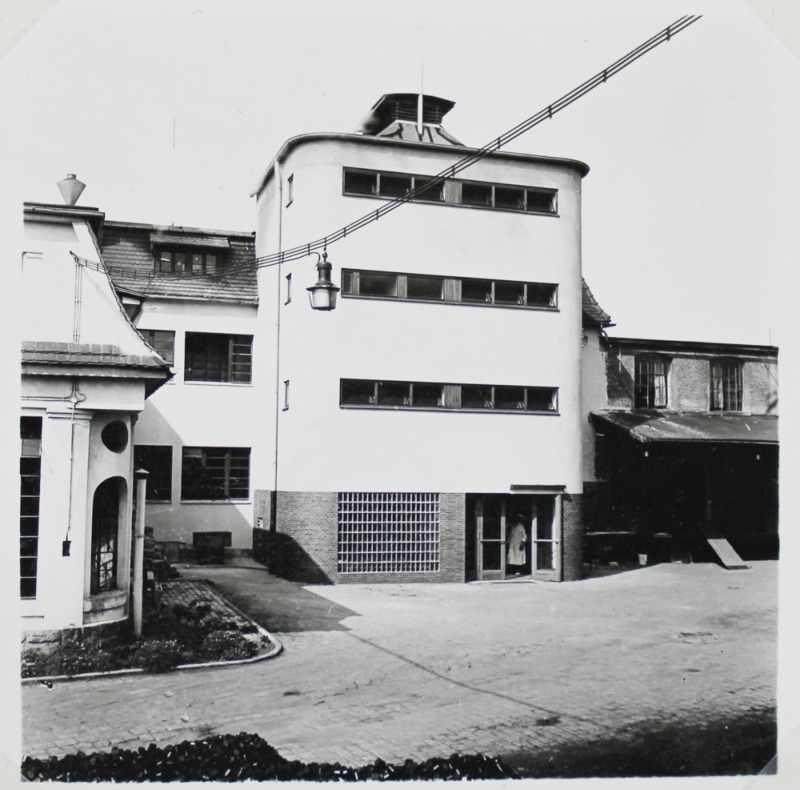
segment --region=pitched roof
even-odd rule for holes
[[[106,221],[100,241],[102,256],[114,286],[120,290],[148,297],[224,301],[254,304],[258,302],[255,257],[255,241],[253,233],[213,231]],[[162,273],[154,270],[153,244],[166,243],[178,246],[202,247],[228,250],[216,273],[207,275]]]
[[[582,280],[582,309],[584,321],[586,323],[594,324],[601,327],[613,326],[610,315],[602,309],[589,288],[585,280]]]
[[[152,355],[135,355],[123,353],[118,346],[102,344],[90,344],[38,341],[22,341],[22,358],[24,363],[70,365],[97,365],[127,367],[143,367],[162,368],[169,366],[155,351]]]

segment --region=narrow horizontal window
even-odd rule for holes
[[[479,410],[513,412],[558,413],[557,399],[558,389],[553,387],[531,387],[441,383],[435,382],[409,382],[343,379],[340,383],[340,406],[355,406],[394,409],[438,409],[475,411]]]
[[[398,280],[397,275],[372,272],[361,272],[359,279],[359,295],[385,297],[395,297],[399,294],[397,286]]]
[[[517,185],[499,184],[427,175],[398,173],[345,168],[343,172],[343,191],[344,195],[365,196],[386,199],[407,198],[412,201],[458,205],[467,207],[544,214],[557,214],[557,190],[542,187],[532,188]],[[427,184],[433,180],[434,184]]]

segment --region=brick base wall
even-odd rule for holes
[[[583,516],[583,495],[577,494],[573,495],[565,494],[562,500],[562,565],[564,581],[573,581],[583,578],[583,543],[584,539]]]
[[[274,501],[274,530],[254,530],[254,555],[274,573],[288,579],[313,583],[450,582],[463,582],[465,578],[465,494],[443,493],[439,495],[439,521],[440,551],[438,572],[394,573],[337,573],[338,526],[338,492],[288,492],[278,491]],[[256,519],[268,507],[256,493]]]

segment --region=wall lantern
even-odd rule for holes
[[[68,174],[64,179],[60,180],[57,184],[64,200],[70,206],[74,206],[81,194],[85,188],[85,184],[78,180],[75,174]]]
[[[331,283],[331,265],[327,260],[327,252],[325,251],[317,263],[318,281],[314,286],[307,288],[309,295],[311,307],[316,310],[331,310],[335,309],[337,294],[340,289]],[[315,253],[319,257],[319,253]]]

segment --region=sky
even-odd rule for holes
[[[673,2],[542,3],[498,1],[368,3],[359,1],[279,3],[206,0],[64,0],[39,2],[51,8],[0,61],[0,94],[8,123],[0,134],[6,156],[5,179],[17,201],[61,202],[55,183],[69,171],[88,185],[79,203],[101,208],[109,219],[237,230],[255,229],[254,185],[286,138],[307,132],[351,132],[382,93],[422,90],[457,102],[443,126],[466,145],[480,146],[542,109],[686,13],[704,13],[701,20],[556,116],[511,143],[508,150],[578,159],[591,166],[583,186],[583,265],[588,284],[616,324],[611,335],[766,344],[779,342],[780,245],[783,233],[791,233],[794,218],[774,211],[782,193],[800,170],[793,142],[800,131],[798,114],[786,97],[800,88],[798,60],[747,7],[736,2],[702,2],[689,9]]]

